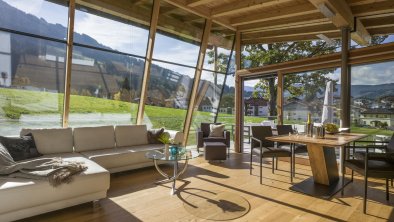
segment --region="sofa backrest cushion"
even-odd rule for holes
[[[29,133],[32,133],[37,149],[40,154],[48,154],[65,153],[69,153],[73,152],[73,137],[71,128],[54,128],[50,129],[22,129],[20,135],[24,136]]]
[[[96,127],[84,127],[74,128],[74,147],[76,152],[104,149],[111,148],[115,148],[114,127],[112,126],[100,126]]]
[[[128,146],[141,145],[148,144],[147,129],[146,125],[119,125],[115,127],[115,135],[117,147],[124,147]]]

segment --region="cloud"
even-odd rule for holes
[[[352,85],[373,85],[389,83],[394,83],[394,62],[383,62],[385,63],[367,64],[368,65],[353,66],[351,72],[352,77],[351,81]]]
[[[145,56],[146,52],[147,43],[148,35],[148,30],[147,30],[134,26],[105,18],[79,11],[76,11],[75,28],[75,32],[88,35],[96,40],[100,43],[113,49],[124,52],[138,55]]]

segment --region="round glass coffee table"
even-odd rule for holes
[[[160,184],[165,183],[172,182],[172,188],[171,193],[173,196],[176,192],[176,189],[175,184],[179,177],[181,175],[186,171],[188,163],[188,160],[191,159],[195,158],[199,156],[198,152],[189,149],[183,148],[179,148],[178,150],[178,154],[174,155],[169,154],[165,154],[159,150],[149,151],[145,154],[146,158],[152,159],[157,170],[162,176],[166,178],[164,180],[156,182],[156,184]],[[157,162],[169,162],[173,164],[173,175],[169,175],[162,171],[159,166]],[[184,165],[182,169],[178,169],[178,162],[180,161],[185,161]]]

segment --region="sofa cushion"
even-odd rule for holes
[[[90,151],[80,153],[84,155],[89,159],[94,161],[103,167],[107,169],[115,168],[135,164],[153,161],[146,158],[145,153],[150,150],[156,150],[165,148],[163,144],[147,144],[143,145],[129,147],[124,147],[113,149],[109,149]]]
[[[74,128],[74,147],[76,152],[81,152],[85,151],[102,149],[113,148],[115,147],[114,128],[113,126],[101,126],[97,127],[86,127]]]
[[[31,133],[30,132],[30,136],[12,137],[4,137],[0,136],[0,144],[1,144],[8,150],[14,161],[18,161],[22,160],[29,159],[41,156],[38,152]]]
[[[165,130],[164,132],[168,133],[170,135],[171,139],[173,139],[174,144],[181,144],[183,141],[184,137],[184,133],[179,131],[171,130]]]
[[[223,124],[218,125],[212,124],[210,124],[210,132],[209,137],[223,137],[224,135],[225,125]]]
[[[47,180],[36,180],[17,178],[0,177],[0,204],[0,215],[5,213],[42,205],[58,201],[66,201],[70,199],[96,192],[105,191],[109,188],[110,176],[108,171],[100,166],[96,163],[76,153],[66,153],[68,154],[45,155],[42,157],[61,157],[65,160],[72,161],[78,161],[83,162],[88,166],[87,170],[77,175],[73,176],[73,182],[66,184],[61,184],[60,186],[56,187],[51,186]]]
[[[161,129],[151,129],[147,131],[148,141],[149,144],[161,144],[163,143],[159,141],[160,136],[163,134],[164,130],[164,128],[159,128]]]
[[[146,125],[117,125],[115,128],[116,147],[126,147],[138,145],[144,145],[148,144],[147,128]]]
[[[49,154],[62,153],[73,152],[73,137],[71,128],[54,128],[50,129],[22,129],[20,134],[23,136],[29,133],[32,133],[34,140],[37,149],[40,154]]]

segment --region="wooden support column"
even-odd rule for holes
[[[283,87],[284,81],[283,83],[284,78],[283,73],[280,71],[278,71],[277,76],[278,74],[278,79],[277,96],[277,117],[278,125],[282,125],[283,123]]]
[[[64,98],[63,105],[63,110],[62,125],[64,128],[68,127],[69,120],[70,106],[70,100],[71,78],[72,61],[73,47],[73,39],[74,29],[75,7],[75,0],[69,0],[69,6],[68,25],[67,36],[66,57],[65,78]]]
[[[137,123],[138,125],[143,124],[144,112],[145,104],[147,99],[148,87],[150,76],[150,72],[152,60],[154,46],[156,33],[156,29],[158,21],[161,0],[154,0],[151,19],[149,34],[147,49],[146,56],[143,79],[139,104],[137,116]]]
[[[348,63],[349,57],[350,35],[350,29],[347,27],[342,27],[341,30],[342,37],[341,58],[341,101],[340,105],[341,111],[341,126],[339,127],[350,128],[350,92],[351,83],[350,80],[350,69]]]
[[[242,119],[243,115],[242,92],[242,80],[238,73],[238,72],[241,68],[241,35],[240,31],[236,31],[235,47],[236,55],[236,66],[235,87],[235,123],[234,144],[234,148],[235,152],[239,153],[242,152],[242,147],[241,147],[243,130],[240,129],[243,127],[243,123]]]
[[[187,144],[188,135],[189,135],[194,110],[199,106],[196,106],[197,91],[198,91],[200,81],[203,67],[204,63],[204,60],[208,43],[209,38],[210,36],[210,32],[212,24],[212,20],[211,19],[207,19],[206,21],[199,53],[198,60],[196,68],[194,80],[187,113],[184,126],[184,134],[183,145]]]

